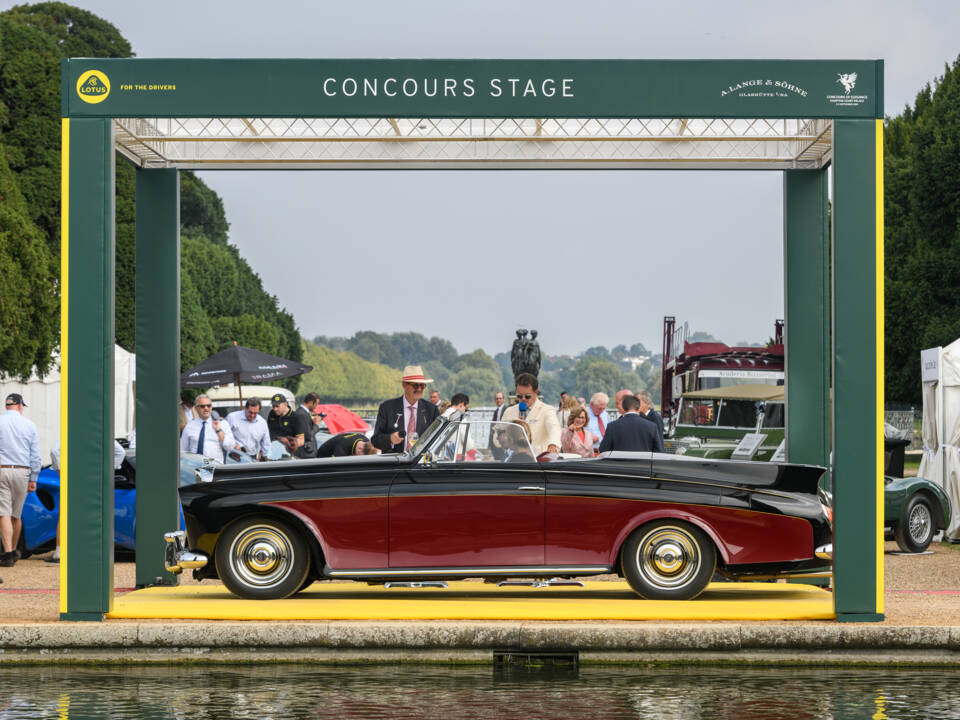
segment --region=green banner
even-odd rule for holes
[[[328,60],[73,59],[64,61],[62,109],[64,117],[390,117],[683,118],[883,118],[883,60],[377,60]]]

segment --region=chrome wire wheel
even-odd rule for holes
[[[216,565],[219,576],[229,590],[240,597],[255,599],[280,599],[294,594],[304,583],[308,575],[311,560],[308,547],[302,534],[288,522],[270,517],[252,517],[238,520],[226,529],[218,540],[216,551]]]
[[[696,575],[700,568],[702,560],[697,544],[689,534],[681,528],[669,526],[661,526],[647,533],[641,540],[637,549],[636,563],[641,573],[652,585],[666,589],[673,589],[684,586]]]
[[[932,506],[927,498],[919,494],[915,494],[909,499],[895,528],[895,539],[902,552],[917,553],[925,552],[928,548],[936,531],[936,520]]]
[[[911,508],[908,519],[909,534],[916,544],[929,543],[929,538],[932,533],[932,519],[930,508],[924,503],[917,503]]]
[[[664,519],[652,522],[635,530],[626,541],[621,552],[621,571],[632,589],[640,596],[648,599],[683,600],[693,599],[705,589],[713,575],[716,564],[716,550],[712,541],[698,527],[680,520]]]

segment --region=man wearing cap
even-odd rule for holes
[[[403,395],[397,398],[386,400],[380,405],[371,440],[375,447],[386,453],[399,453],[405,451],[415,440],[439,415],[438,407],[422,398],[426,385],[434,381],[425,377],[422,367],[410,365],[404,368],[400,381],[403,387]]]
[[[217,418],[212,419],[212,401],[207,395],[200,395],[196,399],[197,418],[190,421],[185,427],[181,435],[180,444],[180,450],[184,452],[197,453],[224,463],[225,453],[233,450],[235,441],[228,423]]]
[[[0,556],[0,566],[7,567],[13,566],[19,558],[17,547],[22,526],[21,513],[27,494],[36,490],[36,483],[41,467],[38,433],[35,424],[22,416],[22,409],[27,406],[21,395],[14,393],[5,397],[5,413],[0,416],[0,538],[2,545]]]
[[[305,412],[294,412],[290,407],[284,394],[278,393],[271,397],[272,409],[267,418],[267,422],[271,440],[279,441],[291,456],[304,446],[308,437],[312,439],[313,435],[313,426],[312,415]]]

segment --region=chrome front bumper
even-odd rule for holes
[[[188,550],[186,544],[186,535],[184,531],[164,533],[165,547],[165,566],[166,570],[175,574],[179,574],[186,569],[195,569],[204,567],[208,561],[208,557],[201,553],[196,553]]]

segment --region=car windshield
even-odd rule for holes
[[[409,454],[415,456],[422,453],[428,446],[440,427],[446,422],[443,418],[437,417],[419,437],[409,451]]]
[[[717,425],[724,427],[749,428],[755,428],[757,420],[757,403],[752,400],[741,400],[723,400]]]
[[[719,414],[720,401],[717,399],[698,399],[682,398],[679,414],[679,423],[686,425],[709,426],[716,425],[717,418]]]
[[[536,461],[528,439],[523,428],[517,424],[505,422],[463,420],[447,423],[430,444],[429,450],[437,462],[447,463],[494,462],[507,463],[532,463]]]

